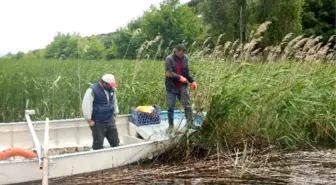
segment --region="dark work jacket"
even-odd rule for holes
[[[165,61],[165,82],[166,90],[168,91],[172,91],[176,90],[175,88],[174,81],[178,81],[180,79],[180,75],[176,74],[176,56],[173,54],[167,57]],[[188,61],[188,58],[185,54],[182,58],[182,64],[183,72],[182,76],[186,78],[187,79],[189,83],[191,83],[195,81],[190,72]]]
[[[91,86],[92,89],[94,94],[93,108],[92,113],[92,120],[99,124],[100,123],[109,123],[113,121],[114,113],[114,91],[112,88],[109,92],[109,103],[107,100],[106,94],[104,90],[101,86],[100,86],[99,81]]]

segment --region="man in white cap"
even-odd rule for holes
[[[94,150],[102,149],[103,147],[104,138],[106,137],[111,147],[119,146],[119,139],[115,121],[116,117],[119,112],[116,95],[114,89],[117,85],[114,76],[111,74],[105,74],[100,81],[90,86],[87,90],[84,96],[82,105],[83,113],[85,119],[88,123],[92,132],[93,141],[92,148]]]

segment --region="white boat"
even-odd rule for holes
[[[87,147],[91,148],[92,142],[92,136],[91,131],[84,119],[74,119],[43,121],[30,121],[31,110],[26,110],[26,116],[27,122],[7,123],[0,123],[0,148],[7,148],[19,147],[27,149],[36,149],[38,156],[36,159],[25,159],[22,157],[13,157],[7,160],[0,161],[0,184],[11,184],[42,180],[42,171],[46,169],[48,178],[53,178],[62,177],[108,169],[125,165],[154,157],[163,152],[174,143],[172,138],[166,135],[165,131],[168,126],[167,117],[167,112],[162,111],[160,115],[162,123],[142,126],[137,126],[130,121],[131,115],[122,115],[117,117],[116,123],[119,134],[120,142],[120,147],[110,148],[105,138],[104,145],[106,148],[99,150],[94,150],[74,152],[62,154],[54,154],[46,157],[46,161],[43,161],[43,149],[47,150],[78,147],[80,148]],[[182,131],[186,123],[184,113],[180,111],[175,111],[175,125],[178,130]],[[198,115],[194,123],[200,127],[204,114],[203,112],[202,115]],[[47,169],[42,168],[43,162],[48,164]],[[40,141],[44,141],[44,146],[40,147]]]

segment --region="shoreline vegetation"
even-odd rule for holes
[[[191,95],[194,110],[208,112],[205,125],[201,132],[194,137],[195,141],[199,146],[210,147],[232,145],[244,141],[249,141],[295,147],[311,145],[326,146],[331,146],[336,142],[335,113],[335,80],[336,69],[334,63],[313,63],[309,62],[301,63],[289,61],[261,63],[249,62],[227,62],[205,59],[191,61],[191,70],[199,84],[199,89]],[[128,114],[132,106],[158,104],[163,109],[167,108],[165,103],[163,74],[164,74],[163,61],[83,61],[69,60],[65,61],[45,60],[12,60],[0,62],[0,78],[1,88],[0,122],[24,121],[24,112],[26,100],[29,99],[30,107],[35,109],[37,113],[32,119],[37,120],[44,120],[47,116],[51,119],[81,118],[81,100],[86,88],[100,78],[102,73],[109,72],[115,74],[119,84],[117,91],[121,114]]]

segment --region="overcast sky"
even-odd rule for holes
[[[82,36],[86,36],[94,34],[105,33],[111,32],[122,26],[126,26],[129,21],[139,16],[153,4],[157,5],[163,0],[0,0],[0,56],[9,52],[15,53],[19,51],[26,51],[42,48],[51,42],[57,32],[79,32]],[[190,0],[180,0],[182,4]]]

